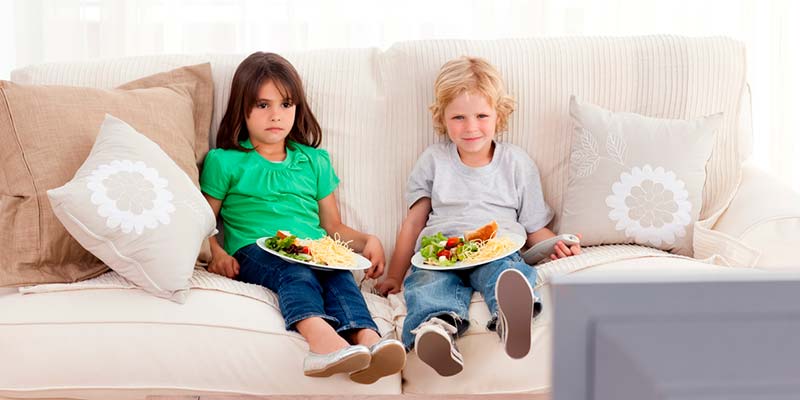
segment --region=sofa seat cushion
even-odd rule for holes
[[[470,308],[470,327],[464,335],[456,341],[464,360],[464,370],[459,374],[447,378],[439,376],[428,366],[419,360],[414,352],[409,353],[406,367],[403,373],[403,392],[407,394],[479,394],[524,393],[545,395],[550,392],[551,380],[553,325],[553,311],[550,278],[568,273],[604,276],[617,276],[621,279],[632,276],[655,276],[660,275],[682,277],[693,275],[729,273],[755,274],[753,269],[730,268],[706,263],[684,257],[678,257],[665,254],[633,257],[618,256],[618,260],[598,263],[560,272],[553,268],[543,280],[541,276],[537,286],[543,303],[542,312],[532,322],[533,335],[531,351],[525,358],[518,360],[511,359],[505,354],[497,334],[485,328],[490,314],[480,294],[474,294]],[[399,313],[397,330],[401,333],[404,320],[405,307],[402,295],[392,295],[391,300]],[[595,260],[601,260],[596,255],[600,249],[601,254],[618,246],[603,246],[599,249],[589,247],[589,253],[595,253]],[[631,246],[626,252],[634,255],[636,246]],[[544,264],[540,268],[546,267],[555,262]]]
[[[287,332],[273,295],[264,289],[261,299],[249,284],[243,289],[235,287],[244,284],[211,274],[196,274],[212,283],[200,283],[195,277],[184,305],[152,296],[141,290],[115,287],[107,281],[104,286],[67,288],[71,285],[54,285],[54,291],[26,294],[5,292],[0,298],[0,359],[16,361],[0,363],[0,397],[18,397],[143,398],[147,395],[228,394],[262,395],[267,394],[400,394],[400,375],[387,377],[370,386],[354,383],[344,374],[327,378],[308,378],[302,374],[302,361],[308,350],[307,344],[299,334]],[[371,294],[364,295],[382,333],[392,332],[391,311],[387,300]]]

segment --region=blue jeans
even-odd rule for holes
[[[338,332],[356,329],[371,329],[380,334],[351,272],[346,270],[317,270],[302,264],[288,262],[263,250],[254,243],[238,250],[234,255],[240,266],[240,272],[237,279],[244,282],[263,286],[277,293],[281,312],[285,320],[286,330],[296,330],[295,324],[302,320],[313,317],[323,318]]]
[[[404,294],[408,312],[403,326],[402,341],[408,350],[414,346],[415,335],[410,332],[432,317],[438,317],[455,324],[459,336],[469,328],[468,311],[473,291],[477,290],[481,293],[487,305],[492,317],[487,325],[488,330],[495,330],[497,318],[497,303],[495,293],[495,285],[500,273],[507,269],[517,269],[527,278],[532,288],[535,284],[537,276],[536,269],[526,264],[518,252],[503,258],[474,268],[448,271],[434,271],[412,267],[412,272],[404,281]],[[539,297],[535,292],[536,300],[534,316],[541,310],[541,305],[538,301]]]

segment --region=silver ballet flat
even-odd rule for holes
[[[403,345],[400,341],[393,339],[384,339],[370,347],[371,357],[371,361],[368,367],[364,369],[350,374],[350,378],[355,382],[363,384],[371,384],[383,377],[393,375],[400,372],[405,365],[406,359],[406,352]]]
[[[304,375],[312,377],[328,377],[334,374],[341,373],[348,373],[361,370],[368,367],[371,359],[370,350],[366,346],[360,345],[352,345],[337,351],[325,354],[319,354],[311,352],[305,357],[303,365],[304,371]]]

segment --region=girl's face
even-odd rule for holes
[[[262,84],[255,105],[246,117],[246,123],[251,141],[254,146],[263,145],[283,145],[286,137],[290,132],[294,123],[296,108],[291,99],[284,98],[276,85],[271,80]]]
[[[457,147],[462,158],[467,157],[488,157],[491,153],[491,147],[495,134],[497,115],[496,111],[487,101],[483,95],[465,92],[453,99],[444,109],[444,117],[447,133],[450,139]]]

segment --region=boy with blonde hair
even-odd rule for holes
[[[478,290],[483,296],[492,316],[486,328],[498,331],[508,356],[520,359],[529,353],[531,338],[531,319],[542,309],[539,299],[532,289],[536,279],[536,269],[525,264],[518,252],[497,260],[469,269],[437,271],[413,267],[411,273],[403,280],[414,252],[419,250],[421,237],[441,233],[448,237],[458,236],[490,220],[498,221],[498,237],[508,232],[526,236],[526,247],[556,235],[546,227],[554,213],[544,200],[537,166],[525,151],[514,145],[494,141],[496,133],[506,129],[509,117],[514,109],[514,101],[506,92],[499,72],[483,58],[461,57],[444,63],[434,84],[435,101],[430,107],[436,132],[448,137],[449,141],[432,145],[421,155],[408,179],[406,197],[409,210],[398,235],[387,278],[377,288],[383,294],[399,292],[403,284],[408,311],[402,333],[402,341],[408,350],[415,348],[419,358],[442,376],[455,375],[463,369],[463,360],[455,345],[455,338],[467,330],[469,324],[468,309],[473,291]],[[560,241],[555,247],[554,259],[580,253],[580,245],[568,246]]]

